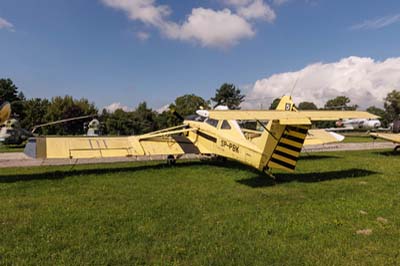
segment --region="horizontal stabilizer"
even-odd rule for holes
[[[306,139],[305,140],[304,146],[311,145],[319,145],[323,144],[334,143],[343,141],[345,137],[342,135],[338,134],[334,132],[327,132],[326,130],[320,129],[313,129],[308,131],[308,134]]]

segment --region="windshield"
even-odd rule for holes
[[[185,120],[193,121],[202,122],[207,118],[198,115],[194,114],[195,115],[190,115],[186,117],[185,116]]]

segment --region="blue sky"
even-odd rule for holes
[[[318,62],[330,63],[354,56],[358,58],[372,58],[374,65],[387,59],[400,57],[400,2],[396,0],[375,1],[369,0],[337,1],[327,0],[196,0],[42,0],[0,0],[0,77],[10,77],[28,97],[48,97],[69,94],[77,98],[85,97],[95,102],[99,108],[115,102],[131,107],[145,100],[154,109],[169,103],[178,96],[188,93],[194,93],[208,99],[223,82],[233,83],[243,88],[249,95],[257,96],[255,83],[274,74],[299,71],[309,65]],[[398,80],[389,82],[396,88]],[[250,8],[257,1],[258,8]]]

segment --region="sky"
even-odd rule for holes
[[[327,99],[340,95],[346,95],[363,108],[373,105],[382,106],[382,100],[388,92],[395,89],[400,90],[400,0],[334,0],[108,0],[0,0],[0,78],[11,78],[28,98],[35,97],[49,98],[59,95],[71,95],[77,98],[85,97],[94,102],[99,109],[108,106],[112,109],[117,107],[132,108],[144,100],[153,108],[157,109],[170,103],[178,96],[193,93],[209,100],[223,82],[236,84],[248,97],[242,108],[265,108],[273,99],[291,91],[295,102],[312,101],[321,107]]]

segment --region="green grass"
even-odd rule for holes
[[[4,145],[0,144],[0,153],[15,152],[23,152],[25,145]]]
[[[400,157],[384,151],[320,153],[302,157],[295,174],[276,172],[277,183],[255,171],[234,162],[214,165],[209,163],[185,162],[171,168],[154,163],[51,167],[8,169],[0,169],[0,264],[7,265],[180,265],[399,265],[400,253]],[[371,235],[360,235],[355,232],[362,229],[372,229]],[[378,216],[387,219],[387,223],[377,221]]]

